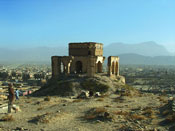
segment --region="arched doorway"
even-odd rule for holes
[[[76,68],[76,73],[82,73],[82,62],[81,61],[77,61],[76,63],[76,67],[75,70]]]
[[[102,73],[102,63],[99,61],[97,64],[97,73]]]
[[[113,75],[115,70],[114,67],[114,62],[112,62],[112,73]]]

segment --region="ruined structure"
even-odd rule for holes
[[[85,42],[83,43],[69,43],[69,56],[52,56],[52,77],[57,77],[62,74],[68,75],[71,74],[87,74],[87,76],[92,77],[97,73],[102,73],[103,71],[103,65],[105,58],[103,55],[103,44],[99,43],[91,42]],[[112,56],[108,57],[108,75],[112,77],[115,76],[119,76],[119,57],[115,56]]]

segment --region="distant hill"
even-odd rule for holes
[[[107,46],[105,46],[104,50],[104,54],[105,56],[116,55],[132,53],[146,56],[169,56],[170,54],[165,47],[162,46],[152,41],[148,42],[145,42],[137,44],[130,44],[118,43],[114,43]]]
[[[68,48],[63,46],[59,46],[61,47],[40,47],[34,48],[22,49],[16,50],[4,49],[0,49],[0,61],[7,62],[7,61],[9,62],[11,61],[12,63],[17,62],[37,62],[37,61],[41,62],[45,61],[47,62],[51,60],[51,56],[58,55],[65,56],[63,55],[68,55]]]
[[[120,60],[120,64],[137,64],[152,65],[175,65],[175,56],[157,56],[153,57],[140,55],[136,54],[121,54],[120,56],[119,54]]]
[[[132,44],[114,43],[107,46],[104,46],[104,55],[106,58],[111,55],[114,56],[120,56],[120,63],[123,64],[161,64],[166,65],[170,64],[175,65],[175,57],[171,56],[169,56],[170,54],[163,46],[159,45],[154,42],[147,42],[143,43],[137,44]],[[43,47],[33,48],[23,49],[13,50],[0,48],[0,63],[47,63],[51,64],[51,56],[57,55],[60,56],[67,56],[68,54],[68,47],[64,46],[59,46],[61,47]]]

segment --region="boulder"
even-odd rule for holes
[[[100,92],[96,92],[95,95],[95,97],[100,97],[101,96]]]
[[[89,97],[89,91],[82,91],[81,94],[76,98],[80,98],[84,99]]]

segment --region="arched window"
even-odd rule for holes
[[[97,64],[97,73],[102,73],[102,63],[99,61]]]

